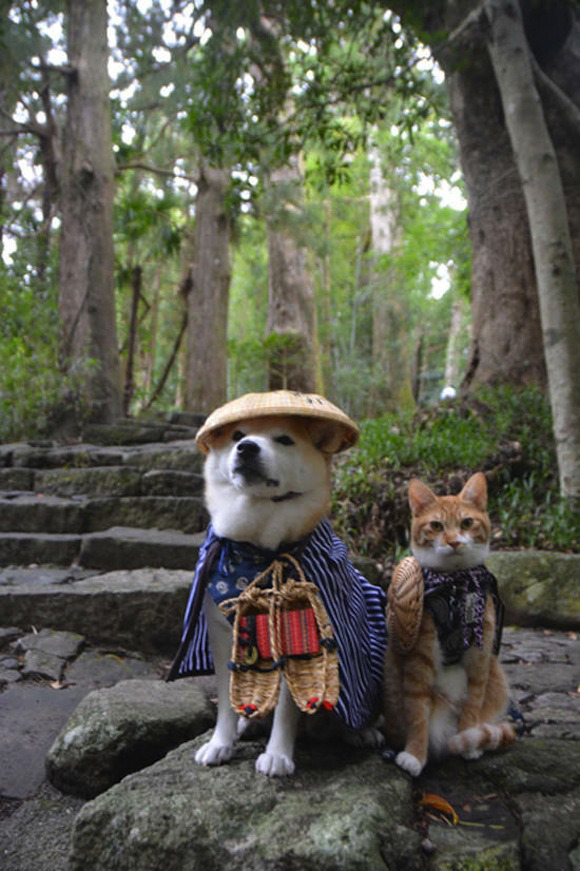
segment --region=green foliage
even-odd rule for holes
[[[528,547],[576,551],[580,537],[580,519],[573,507],[560,499],[550,410],[546,396],[536,388],[517,390],[506,387],[482,390],[470,400],[447,403],[411,414],[390,414],[376,420],[362,421],[360,446],[338,464],[334,509],[338,526],[358,551],[389,561],[405,543],[409,519],[406,490],[410,478],[419,477],[439,492],[457,492],[469,474],[482,470],[486,472],[490,491],[490,513],[495,530],[494,543],[500,547]]]
[[[89,362],[64,377],[59,367],[58,322],[56,307],[52,299],[39,300],[34,289],[24,283],[16,288],[9,286],[5,280],[0,283],[0,309],[3,313],[0,329],[0,442],[43,436],[57,423],[57,417],[74,411],[77,421],[81,421],[88,408],[89,399],[87,385],[91,367]]]

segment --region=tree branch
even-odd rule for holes
[[[188,175],[179,173],[172,170],[154,166],[143,162],[135,161],[117,166],[117,172],[135,169],[140,169],[144,171],[159,175],[163,177],[170,177],[177,178],[189,181],[194,184],[198,184],[198,179]]]

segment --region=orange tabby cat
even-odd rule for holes
[[[426,763],[429,751],[437,755],[445,753],[459,754],[468,759],[478,758],[484,751],[512,743],[515,735],[511,725],[500,722],[508,706],[508,683],[496,655],[500,642],[502,608],[494,578],[482,565],[489,549],[490,523],[486,513],[487,491],[485,476],[478,472],[470,478],[459,495],[438,497],[425,485],[415,478],[409,484],[409,498],[412,514],[411,542],[413,555],[397,567],[389,593],[389,610],[398,607],[397,593],[398,571],[406,564],[407,575],[413,579],[422,613],[418,612],[416,641],[409,650],[390,637],[385,669],[385,728],[387,739],[399,751],[395,762],[414,777],[420,773]]]

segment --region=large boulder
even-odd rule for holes
[[[409,778],[394,767],[385,765],[375,753],[328,745],[297,751],[298,773],[292,778],[270,779],[255,773],[254,764],[261,747],[253,743],[241,744],[232,763],[218,768],[204,768],[194,764],[193,755],[202,738],[178,748],[148,770],[132,775],[84,807],[75,822],[68,871],[110,871],[111,867],[119,871],[199,871],[273,871],[279,869],[316,869],[320,871],[365,871],[390,868],[422,869],[418,835],[410,827],[413,817],[412,786]]]
[[[497,577],[502,598],[506,607],[506,620],[524,626],[539,626],[563,629],[580,629],[580,597],[578,593],[580,577],[580,555],[531,551],[505,551],[492,553],[486,561],[486,565]]]
[[[171,684],[148,680],[121,681],[113,687],[94,691],[84,698],[56,739],[47,755],[46,768],[50,781],[65,793],[87,798],[93,797],[104,791],[130,773],[152,764],[171,749],[207,730],[214,720],[214,710],[204,692],[190,680],[181,680]]]

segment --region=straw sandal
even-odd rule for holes
[[[389,643],[398,654],[407,654],[416,644],[423,613],[423,601],[424,587],[423,574],[420,566],[414,557],[405,557],[396,567],[387,594],[387,623]]]
[[[289,690],[300,710],[313,714],[321,707],[332,709],[338,701],[339,689],[338,657],[333,632],[317,587],[306,579],[298,561],[289,554],[283,554],[258,576],[235,598],[223,602],[220,607],[227,616],[234,613],[233,644],[230,685],[230,701],[235,710],[249,718],[263,718],[274,708],[278,698],[283,670]],[[284,574],[293,567],[300,578],[284,580]]]

